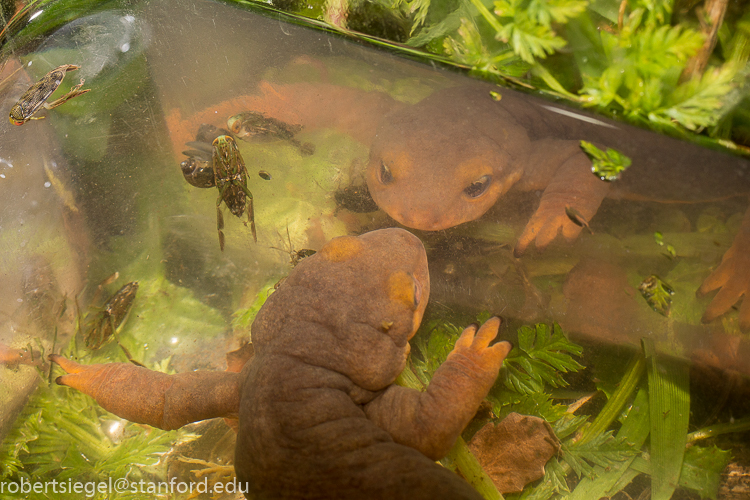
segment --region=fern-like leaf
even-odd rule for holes
[[[524,394],[541,391],[546,383],[554,388],[568,385],[562,377],[563,373],[580,370],[583,366],[573,359],[571,355],[579,356],[582,351],[581,347],[569,341],[564,335],[559,325],[555,323],[552,327],[544,324],[539,324],[534,327],[527,326],[521,327],[518,331],[518,339],[519,345],[513,349],[505,361],[506,373],[505,383],[507,387]]]
[[[574,442],[562,443],[563,459],[579,477],[583,475],[592,476],[594,469],[592,464],[606,468],[616,462],[622,461],[639,453],[625,438],[615,438],[612,430],[598,435],[582,444]]]

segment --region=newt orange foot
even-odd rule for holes
[[[699,294],[705,294],[714,290],[720,289],[707,308],[702,318],[703,322],[710,322],[728,311],[744,296],[739,307],[739,323],[742,331],[750,331],[750,209],[743,218],[742,225],[729,250],[724,254],[721,264],[708,276],[699,289]]]
[[[425,250],[420,240],[403,229],[384,229],[357,237],[345,236],[331,240],[319,252],[301,261],[260,310],[252,326],[254,355],[239,373],[194,372],[169,375],[124,363],[83,366],[56,355],[49,358],[68,372],[57,380],[93,396],[103,407],[124,418],[171,430],[193,420],[222,416],[240,411],[235,463],[236,474],[250,498],[410,498],[420,500],[439,498],[481,500],[481,496],[457,474],[433,462],[446,454],[471,419],[497,377],[501,365],[511,346],[506,341],[491,345],[501,321],[494,317],[481,326],[466,327],[446,361],[438,368],[425,392],[394,385],[395,378],[403,371],[410,348],[408,341],[419,327],[431,291]],[[250,351],[239,357],[250,358]]]

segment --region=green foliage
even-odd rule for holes
[[[430,322],[421,328],[429,332],[427,336],[419,336],[414,342],[416,348],[420,355],[419,359],[412,356],[412,363],[423,385],[427,384],[437,369],[445,360],[454,347],[455,343],[462,331],[462,329],[450,323],[438,319]]]
[[[513,349],[506,358],[504,364],[504,384],[518,394],[542,398],[532,402],[531,407],[544,408],[544,389],[546,385],[557,388],[568,385],[562,377],[564,373],[579,371],[583,367],[571,357],[581,355],[582,348],[566,339],[559,325],[555,324],[551,327],[545,324],[538,324],[533,327],[523,325],[518,331],[518,346]],[[412,363],[423,383],[428,383],[437,368],[444,362],[462,331],[460,327],[438,319],[430,322],[421,328],[427,335],[419,335],[413,342],[420,357],[412,357]],[[524,404],[518,398],[499,401],[500,406]],[[486,320],[488,315],[482,314],[478,319],[479,324]],[[548,410],[550,416],[557,412],[550,406]],[[538,414],[530,411],[525,414]]]
[[[631,159],[618,151],[608,147],[604,152],[591,143],[584,140],[580,140],[580,147],[592,162],[592,172],[602,180],[611,182],[619,179],[621,175],[632,163]]]
[[[517,499],[521,500],[546,500],[553,496],[556,492],[569,492],[566,480],[566,471],[557,458],[553,457],[545,466],[545,475],[539,482],[538,486],[534,488],[526,488]]]
[[[714,445],[707,446],[692,446],[686,449],[681,473],[680,482],[688,483],[693,490],[699,492],[703,498],[716,498],[716,493],[719,489],[722,472],[732,459],[732,453],[728,450],[722,450]]]
[[[494,4],[501,28],[497,31],[496,38],[510,44],[516,54],[527,63],[533,63],[538,59],[543,59],[564,47],[567,43],[562,37],[558,36],[553,28],[553,23],[565,23],[583,12],[587,4],[587,0],[497,0]]]
[[[249,329],[257,314],[267,299],[274,291],[275,283],[268,283],[262,287],[249,307],[245,308],[240,308],[233,313],[232,326],[234,330],[242,330]]]
[[[127,422],[103,410],[83,393],[42,381],[40,387],[29,402],[0,448],[0,480],[14,482],[22,479],[40,481],[55,479],[59,481],[105,481],[110,477],[114,479],[128,477],[131,481],[156,476],[166,478],[166,470],[160,462],[163,454],[169,451],[174,442],[189,437],[183,431],[168,432]],[[32,494],[26,498],[45,498]],[[105,498],[100,495],[92,498]]]
[[[639,450],[635,449],[625,438],[615,438],[612,431],[607,431],[584,443],[573,441],[564,442],[561,448],[565,462],[570,465],[577,476],[587,475],[592,476],[594,472],[592,464],[606,468],[614,462],[622,461],[635,455]]]
[[[505,361],[505,383],[506,387],[522,394],[529,394],[543,391],[546,384],[556,388],[568,385],[561,375],[570,371],[577,371],[583,368],[571,355],[580,356],[582,351],[581,347],[567,340],[558,324],[551,327],[545,324],[538,324],[534,327],[526,326],[521,327],[518,332],[518,346],[511,351]]]
[[[570,414],[568,407],[554,402],[548,389],[567,385],[562,374],[577,371],[584,367],[572,358],[581,354],[582,348],[566,339],[559,325],[538,324],[534,326],[524,326],[518,329],[518,347],[514,348],[505,361],[502,377],[508,390],[494,390],[488,398],[492,404],[494,419],[499,421],[511,412],[540,417],[551,423],[556,436],[561,440],[562,452],[559,457],[553,458],[546,464],[544,479],[535,485],[530,485],[519,495],[519,499],[545,500],[560,492],[568,492],[566,476],[572,471],[579,476],[593,476],[596,467],[609,468],[639,454],[639,449],[629,442],[627,436],[614,437],[612,431],[599,432],[587,440],[580,439],[582,429],[589,424],[591,416]],[[434,320],[423,329],[424,335],[418,337],[414,342],[419,358],[412,356],[411,361],[415,372],[425,386],[436,369],[448,356],[462,330],[452,324]],[[483,314],[478,318],[479,322],[486,321],[488,315]]]
[[[567,407],[560,404],[556,404],[547,392],[540,392],[525,394],[520,394],[514,391],[503,391],[498,394],[491,394],[489,398],[493,405],[493,413],[499,418],[503,418],[513,412],[525,415],[530,415],[537,416],[546,420],[551,423],[555,422],[564,417],[567,411]]]
[[[445,57],[487,79],[506,82],[564,97],[576,103],[659,131],[736,151],[747,151],[750,134],[747,61],[750,57],[750,17],[740,9],[728,8],[713,53],[701,53],[706,37],[708,21],[694,2],[678,11],[679,19],[673,19],[673,0],[638,0],[622,3],[611,0],[373,0],[368,2],[344,0],[343,5],[353,13],[369,2],[397,15],[408,27],[407,46],[425,49],[427,56],[443,61]],[[295,13],[326,18],[319,8],[320,0],[295,1]],[[375,22],[370,22],[368,34],[388,39],[388,30],[377,31]],[[693,75],[693,67],[706,67],[703,72]],[[698,58],[702,62],[692,67]],[[739,146],[732,141],[742,140]]]
[[[620,114],[633,122],[649,125],[660,130],[677,132],[698,131],[715,125],[727,111],[724,107],[725,98],[733,87],[732,81],[739,68],[733,64],[727,64],[707,70],[702,76],[684,81],[681,77],[690,58],[696,55],[705,40],[702,34],[687,26],[659,25],[654,19],[654,12],[638,7],[630,13],[621,31],[617,34],[601,32],[601,54],[608,63],[600,72],[584,74],[584,85],[580,93],[584,103],[589,106],[595,106],[609,114]]]

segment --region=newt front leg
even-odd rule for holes
[[[368,417],[380,427],[388,432],[396,442],[416,449],[433,460],[438,460],[446,455],[457,438],[475,414],[480,404],[496,380],[503,361],[512,348],[511,344],[504,341],[488,346],[497,334],[500,323],[499,317],[490,318],[480,329],[475,324],[465,329],[446,360],[435,373],[425,392],[394,385],[366,406],[365,411]]]
[[[538,249],[543,249],[548,245],[560,234],[568,241],[573,241],[580,233],[583,228],[572,221],[565,211],[573,209],[589,222],[610,190],[610,183],[601,180],[591,172],[591,161],[580,149],[577,143],[570,141],[556,141],[566,145],[571,154],[558,168],[544,190],[539,206],[520,236],[514,251],[515,256],[521,256],[533,241]],[[551,149],[540,146],[540,150],[547,151]]]
[[[749,208],[744,217],[739,231],[735,238],[731,247],[723,256],[721,264],[708,276],[699,289],[698,294],[705,294],[716,289],[720,289],[707,308],[702,318],[703,322],[710,322],[725,313],[737,303],[744,294],[744,298],[739,309],[739,321],[741,330],[746,331],[750,330],[750,210]]]

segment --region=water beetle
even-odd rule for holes
[[[52,109],[64,103],[73,98],[86,93],[92,89],[80,90],[84,83],[84,79],[81,79],[80,83],[71,88],[69,92],[49,104],[46,101],[59,86],[64,78],[67,72],[79,69],[80,66],[70,64],[66,64],[58,67],[49,72],[27,90],[10,110],[9,117],[11,123],[20,126],[30,120],[41,119],[45,117],[36,117],[32,116],[42,107],[46,109]]]

